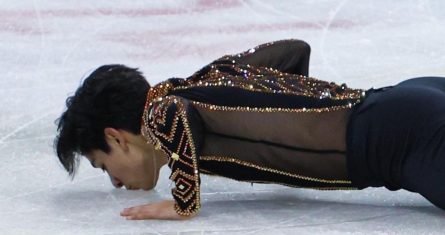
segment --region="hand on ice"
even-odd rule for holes
[[[138,220],[151,219],[172,220],[183,220],[192,218],[194,216],[184,216],[177,214],[174,208],[175,201],[171,200],[164,200],[164,201],[137,206],[129,208],[125,208],[119,215],[124,216],[127,220]]]

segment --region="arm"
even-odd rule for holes
[[[311,50],[309,44],[301,40],[293,39],[288,40],[283,40],[262,44],[256,47],[240,53],[231,55],[226,55],[205,66],[187,78],[187,81],[192,83],[202,81],[207,73],[212,69],[213,65],[220,64],[232,65],[234,64],[242,64],[257,67],[267,67],[279,70],[280,71],[286,73],[308,76],[310,54]]]
[[[203,126],[199,114],[193,107],[188,100],[177,96],[169,96],[164,98],[166,99],[166,124],[168,131],[163,133],[169,133],[170,140],[160,138],[162,146],[168,151],[173,150],[170,156],[169,165],[172,171],[170,179],[174,181],[176,186],[172,191],[172,195],[176,202],[175,209],[178,214],[188,216],[193,215],[198,212],[200,205],[200,184],[198,160],[198,153],[202,143]],[[168,121],[171,117],[173,123],[169,125]],[[163,130],[160,131],[162,135]]]
[[[202,134],[203,126],[199,115],[187,99],[180,97],[171,95],[162,98],[162,101],[154,102],[152,110],[145,110],[144,112],[152,111],[152,115],[147,115],[145,130],[142,131],[143,135],[148,138],[151,142],[157,142],[159,147],[169,156],[168,166],[173,170],[169,178],[175,182],[175,188],[172,189],[172,195],[175,201],[166,201],[145,205],[124,210],[121,215],[135,219],[185,219],[196,215],[200,208],[200,183],[198,161],[197,157],[202,141]]]
[[[263,44],[251,49],[238,54],[225,56],[220,59],[234,60],[238,63],[244,64],[248,64],[255,67],[270,67],[286,73],[298,74],[301,75],[308,76],[310,54],[311,50],[310,45],[304,41],[294,39],[292,40],[282,40]]]

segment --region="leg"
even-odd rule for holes
[[[391,190],[404,189],[421,194],[437,206],[445,210],[445,149],[445,88],[445,78],[433,77],[424,77],[406,80],[390,88],[375,92],[370,94],[353,114],[353,135],[354,144],[349,144],[354,155],[351,161],[351,172],[360,187],[383,185]]]

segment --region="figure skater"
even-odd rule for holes
[[[293,187],[327,190],[354,190],[370,187],[385,187],[390,190],[402,189],[419,193],[435,205],[445,210],[445,77],[423,77],[408,79],[397,84],[376,89],[354,89],[342,84],[320,80],[308,76],[310,46],[302,40],[281,40],[264,44],[238,54],[222,56],[187,78],[170,78],[151,87],[139,70],[122,65],[105,65],[98,68],[85,79],[74,95],[66,100],[66,110],[58,120],[58,134],[54,143],[58,158],[70,175],[74,176],[80,157],[85,156],[93,166],[107,172],[113,185],[131,190],[150,190],[156,185],[161,167],[166,164],[171,168],[170,178],[175,184],[172,193],[173,199],[124,209],[120,214],[128,219],[187,219],[196,215],[201,207],[200,192],[200,174],[218,175],[240,181],[281,184]]]

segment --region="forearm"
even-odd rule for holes
[[[175,200],[174,209],[179,215],[186,216],[190,216],[198,212],[200,205],[200,183],[198,161],[197,156],[203,140],[202,132],[204,127],[197,111],[193,107],[187,99],[177,96],[170,95],[165,97],[157,104],[152,116],[148,115],[143,116],[148,119],[144,123],[143,134],[147,136],[149,140],[157,142],[162,150],[169,155],[168,160],[168,166],[171,168],[172,172],[169,178],[174,181],[176,187],[172,189],[172,195]],[[145,109],[144,114],[149,113],[151,110]],[[153,138],[148,136],[154,136]]]

